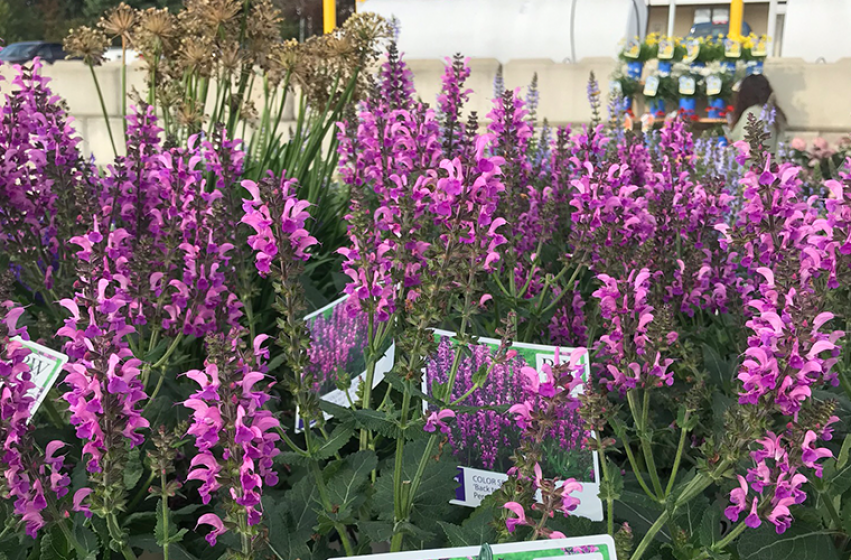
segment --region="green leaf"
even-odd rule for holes
[[[341,424],[336,427],[330,435],[329,439],[313,454],[314,459],[319,460],[325,460],[335,455],[351,438],[354,431],[352,428]]]
[[[377,467],[377,458],[374,452],[370,450],[363,450],[348,456],[344,461],[345,466],[341,469],[328,480],[328,496],[336,511],[332,514],[335,520],[346,520],[365,501],[366,495],[362,488],[369,478],[370,472]]]
[[[129,452],[127,461],[123,473],[123,477],[124,487],[128,489],[133,489],[137,484],[142,476],[144,468],[140,456],[140,449],[137,447],[133,447]]]
[[[277,557],[287,560],[294,559],[304,559],[310,557],[310,550],[305,541],[304,536],[293,530],[293,522],[286,502],[277,504],[268,496],[263,496],[265,514],[264,519],[269,531],[269,547]]]
[[[360,521],[356,524],[359,530],[366,538],[369,542],[374,543],[389,541],[392,539],[393,533],[393,523],[389,521]]]
[[[617,506],[619,517],[621,517],[631,525],[636,534],[646,533],[662,512],[663,508],[660,504],[650,499],[643,491],[626,488],[621,495],[621,499]],[[670,541],[670,533],[667,528],[663,528],[659,533],[661,540]]]
[[[698,534],[700,543],[703,548],[707,549],[717,542],[721,539],[721,511],[720,507],[709,507],[704,512],[702,517]]]
[[[292,489],[285,494],[285,498],[278,508],[286,508],[289,516],[291,529],[298,539],[306,542],[312,534],[317,523],[316,503],[318,494],[313,479],[305,476],[294,485]]]
[[[133,535],[127,540],[131,547],[139,548],[156,555],[162,552],[162,547],[156,542],[156,538],[152,535],[143,535]],[[174,543],[169,545],[169,560],[198,560],[198,558],[186,550],[181,544]]]
[[[77,514],[74,519],[73,533],[75,538],[86,550],[90,551],[90,555],[86,557],[86,560],[93,560],[96,558],[99,547],[99,541],[95,533],[85,525],[85,518],[83,514]]]
[[[477,560],[493,560],[493,553],[492,549],[490,545],[486,543],[481,546],[481,549],[478,555]]]
[[[709,381],[716,386],[727,389],[731,386],[736,369],[735,362],[723,359],[714,347],[703,343],[703,363],[709,377]]]
[[[487,364],[482,364],[477,371],[473,374],[472,379],[473,384],[480,387],[484,385],[487,380],[489,371]]]
[[[439,520],[451,521],[450,516],[462,514],[458,507],[448,503],[454,498],[457,485],[455,480],[458,470],[458,463],[444,451],[439,460],[435,460],[433,455],[427,458],[421,482],[412,502],[411,520],[417,526],[427,531],[440,532]],[[373,500],[373,510],[379,519],[389,521],[393,519],[394,489],[394,466],[392,461],[388,461],[384,465],[375,484],[375,496]],[[416,441],[405,445],[402,467],[402,481],[412,481],[415,477],[420,460],[425,454],[426,441]]]
[[[841,449],[836,461],[837,467],[842,468],[848,463],[849,453],[851,450],[851,434],[847,434],[845,438]]]
[[[609,478],[609,481],[601,480],[599,498],[605,502],[610,495],[614,500],[618,500],[624,488],[624,483],[621,469],[611,458],[607,458]]]
[[[449,545],[454,547],[469,546],[476,546],[495,541],[497,534],[492,524],[494,518],[492,508],[479,507],[461,526],[455,524],[438,521],[439,526],[442,528],[447,538]]]
[[[43,533],[40,539],[40,548],[41,558],[59,559],[60,558],[69,558],[76,555],[70,545],[60,531],[54,528],[54,530],[47,531]]]
[[[764,522],[761,526],[754,530],[749,530],[746,535],[739,539],[737,550],[741,560],[838,560],[839,556],[832,542],[832,533],[828,531],[817,530],[798,522],[794,523],[786,532],[780,535],[776,534],[774,525]]]

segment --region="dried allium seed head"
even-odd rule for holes
[[[183,102],[179,104],[176,116],[178,123],[182,126],[194,131],[198,130],[204,125],[204,116],[198,108],[192,106],[193,104]]]
[[[226,27],[230,24],[235,22],[237,16],[240,12],[243,2],[236,0],[208,0],[204,3],[204,7],[198,13],[208,25],[213,29],[217,31],[222,27]]]
[[[87,65],[94,66],[102,64],[103,60],[103,54],[109,43],[107,37],[101,30],[95,29],[85,26],[81,26],[71,31],[64,41],[63,46],[64,50],[72,57],[81,57]]]
[[[280,43],[281,39],[280,32],[280,27],[282,20],[280,11],[272,4],[271,0],[261,0],[252,4],[251,10],[246,23],[247,46],[252,57],[259,62],[264,64],[273,45]]]
[[[208,38],[198,37],[184,37],[181,41],[179,56],[179,62],[182,67],[191,72],[196,72],[199,76],[209,77],[212,70],[212,61],[213,46],[211,42]]]
[[[125,40],[129,41],[133,28],[137,21],[137,12],[132,8],[123,2],[116,7],[108,11],[105,16],[100,19],[98,26],[106,32],[110,37],[120,37]]]
[[[240,118],[245,121],[250,125],[256,125],[259,121],[259,114],[255,105],[252,100],[245,100],[240,110]]]
[[[376,59],[381,51],[379,42],[391,38],[393,30],[387,20],[376,14],[367,12],[353,14],[343,25],[344,33],[349,36],[362,57],[366,60]]]
[[[301,78],[309,74],[309,70],[304,56],[304,52],[296,40],[291,40],[273,45],[269,56],[270,62],[270,80],[277,84],[289,73],[291,82],[299,83]]]
[[[157,10],[158,9],[150,8],[140,14],[140,18],[139,31],[142,39],[155,49],[164,47],[173,39],[177,36],[178,32],[175,17],[165,8]]]
[[[225,75],[233,75],[238,71],[244,61],[244,56],[239,44],[235,42],[229,45],[222,46],[219,55],[220,53],[219,63],[222,70]]]

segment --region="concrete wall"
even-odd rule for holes
[[[846,58],[830,64],[807,63],[800,59],[777,58],[766,61],[765,72],[777,93],[779,104],[787,115],[792,133],[808,137],[823,135],[833,138],[851,132],[851,101],[846,92],[851,91],[851,59]],[[603,92],[608,91],[608,79],[618,63],[612,58],[587,58],[574,65],[538,59],[513,60],[504,65],[505,85],[509,88],[525,88],[537,71],[540,93],[539,119],[545,117],[553,124],[579,123],[588,122],[591,116],[586,96],[586,86],[590,72],[595,71]],[[52,78],[51,88],[67,101],[71,114],[77,119],[76,128],[84,140],[83,148],[101,161],[111,161],[112,153],[97,96],[88,68],[78,62],[59,62],[43,69],[43,74]],[[474,90],[467,108],[478,112],[480,120],[484,120],[491,107],[493,80],[499,63],[494,59],[471,59],[470,64],[472,71],[468,86]],[[408,60],[418,93],[423,100],[433,105],[441,83],[443,60]],[[96,69],[115,133],[120,132],[120,63],[110,63]],[[141,71],[128,71],[130,85],[143,90]],[[284,113],[283,131],[288,129],[294,113],[291,106]],[[10,83],[0,80],[0,91],[8,91]],[[0,75],[10,76],[10,68],[0,66]]]

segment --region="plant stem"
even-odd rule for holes
[[[321,502],[326,512],[331,513],[333,509],[325,483],[321,469],[319,467],[318,462],[314,460],[310,460],[310,467],[317,485],[317,489],[319,493]],[[333,522],[334,526],[338,533],[347,556],[354,556],[354,549],[349,537],[345,525],[339,522]],[[309,433],[309,428],[306,428],[305,433]]]
[[[174,339],[169,347],[164,354],[156,363],[151,366],[151,369],[155,369],[163,366],[171,356],[184,336],[181,331]]]
[[[670,516],[670,511],[687,503],[702,492],[712,484],[715,476],[720,476],[729,466],[728,462],[722,461],[715,469],[710,476],[704,473],[698,474],[686,487],[681,494],[676,500],[673,508],[666,509],[657,519],[645,535],[632,555],[631,560],[640,560],[645,553],[657,534],[667,522]]]
[[[64,518],[57,517],[57,524],[68,542],[73,547],[76,552],[78,560],[84,560],[90,553],[76,538],[67,525]],[[5,535],[6,530],[2,531]]]
[[[122,555],[124,556],[125,560],[137,560],[137,558],[125,541],[121,530],[117,522],[117,520],[114,514],[111,513],[106,516],[106,520],[108,529],[110,536],[114,543],[118,544],[120,546]]]
[[[104,118],[105,123],[113,150],[115,156],[117,156],[117,150],[113,135],[109,118],[101,88],[95,71],[93,65],[88,65],[94,82]]]
[[[122,91],[122,122],[124,134],[126,140],[127,122],[127,97],[126,50],[126,38],[123,34],[121,39],[122,43],[122,71],[121,75]]]
[[[629,464],[639,484],[648,496],[655,501],[658,501],[658,497],[654,495],[654,494],[647,485],[642,474],[638,467],[638,464],[634,454],[631,448],[631,444],[624,429],[619,429],[615,428],[619,438],[622,440]]]
[[[594,435],[597,443],[597,448],[599,451],[599,457],[603,479],[607,486],[609,485],[609,478],[608,467],[606,463],[605,451],[601,444],[601,439],[598,433]],[[609,535],[614,536],[614,500],[609,489],[606,499],[607,505],[607,531]]]
[[[375,320],[374,313],[370,313],[368,318],[367,333],[367,356],[366,373],[364,383],[365,383],[361,408],[365,410],[371,408],[371,402],[372,388],[375,370],[377,349],[375,342]],[[369,438],[369,433],[365,428],[361,428],[359,436],[359,449],[362,451],[367,449]]]
[[[716,543],[713,544],[711,548],[715,551],[721,551],[734,541],[747,527],[743,520],[734,528],[722,539]]]
[[[141,487],[140,489],[130,502],[127,511],[134,511],[143,498],[147,493],[148,489],[156,476],[154,472],[151,472],[148,477],[146,481]]]
[[[819,494],[827,509],[832,521],[834,525],[833,529],[841,532],[843,525],[841,519],[829,495],[825,493],[820,492]]]
[[[161,507],[163,523],[163,550],[163,560],[169,560],[169,518],[168,497],[166,493],[167,479],[165,469],[162,469],[160,474],[161,482]]]
[[[649,475],[658,501],[664,497],[664,491],[661,484],[656,467],[651,443],[647,436],[647,420],[649,405],[649,391],[645,390],[642,410],[638,412],[635,400],[635,390],[632,389],[627,392],[627,396],[630,410],[637,428],[637,433],[647,469]]]
[[[676,478],[681,461],[685,442],[688,431],[683,426],[681,433],[676,454],[671,473],[665,492],[665,496],[670,495],[676,480]],[[684,417],[684,424],[687,424],[690,416],[691,412],[687,410]]]

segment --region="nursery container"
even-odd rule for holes
[[[721,118],[721,113],[725,110],[726,106],[726,102],[724,99],[717,97],[710,97],[708,101],[708,110],[707,117],[711,119],[717,119]]]
[[[747,66],[746,71],[747,75],[762,74],[764,67],[764,60],[755,60],[749,62]]]
[[[694,114],[696,109],[696,97],[681,97],[679,100],[679,111],[687,113]]]
[[[649,98],[648,101],[648,111],[654,116],[660,113],[665,113],[665,101],[660,98]]]
[[[669,61],[659,60],[657,68],[659,75],[664,76],[670,76],[672,68],[672,63]]]
[[[644,63],[639,61],[631,61],[627,63],[627,76],[632,79],[636,80],[640,80],[643,72]]]
[[[730,60],[725,60],[720,62],[720,65],[723,70],[729,73],[735,73],[737,64],[736,65],[736,61]]]

